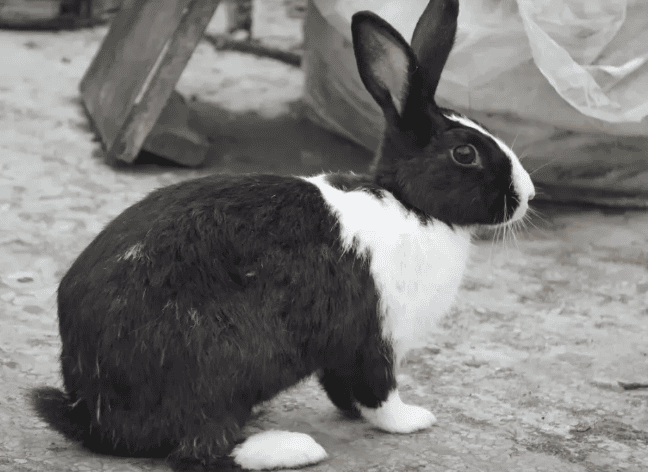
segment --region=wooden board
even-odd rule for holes
[[[28,24],[32,22],[51,20],[59,16],[61,7],[61,0],[32,0],[28,1],[22,0],[4,0],[0,2],[0,22],[11,24]]]
[[[90,26],[107,21],[111,12],[117,11],[122,0],[0,0],[0,28],[9,29],[44,30],[50,30],[71,29]]]
[[[80,87],[83,102],[96,130],[104,144],[107,162],[114,165],[118,160],[130,163],[134,160],[162,112],[180,76],[221,0],[125,0],[112,22],[111,27],[98,52],[81,82]],[[174,153],[182,152],[181,145]]]
[[[193,167],[202,164],[206,157],[210,144],[205,136],[201,134],[190,126],[192,111],[187,105],[183,97],[174,90],[142,146],[142,149],[185,166]]]

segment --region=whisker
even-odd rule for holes
[[[547,215],[542,211],[534,207],[530,206],[529,206],[527,211],[533,215],[534,215],[543,217]]]
[[[511,249],[515,249],[517,246],[517,241],[514,233],[515,223],[514,221],[511,225],[509,225],[508,231],[509,241]]]
[[[537,218],[543,222],[544,223],[549,223],[549,220],[547,215],[543,212],[532,207],[529,207],[527,211],[528,211],[529,217],[533,217]]]
[[[527,219],[525,216],[521,221],[520,219],[519,230],[520,232],[524,232],[526,235],[530,234],[529,228],[527,224]]]
[[[529,149],[529,147],[528,146],[525,150],[520,153],[520,156],[518,156],[519,161],[521,161],[526,158],[530,156]]]
[[[532,226],[534,229],[540,232],[544,235],[546,235],[546,233],[543,229],[539,227],[529,218],[525,223],[528,225]]]
[[[511,234],[514,244],[517,249],[519,249],[518,242],[518,237],[517,239],[519,229],[520,221],[520,220],[514,222],[511,226]]]
[[[500,229],[500,226],[496,226],[494,234],[491,240],[491,243],[489,257],[489,265],[492,271],[494,249],[496,240],[497,240]]]
[[[553,163],[557,160],[561,158],[561,156],[557,156],[555,157],[539,167],[528,173],[531,176],[540,170]]]
[[[534,223],[531,222],[531,216],[528,214],[526,214],[524,218],[522,220],[522,226],[524,230],[527,234],[530,234],[530,229],[529,225]]]
[[[511,145],[511,150],[514,150],[515,143],[520,133],[520,132],[519,130],[515,137]]]
[[[518,250],[520,249],[519,244],[517,233],[519,230],[519,224],[520,224],[522,220],[515,221],[511,228],[511,235],[516,248]]]
[[[505,226],[501,226],[499,234],[497,243],[499,248],[504,248],[505,250],[505,240],[506,228]]]
[[[526,223],[532,226],[536,230],[541,233],[542,236],[549,238],[550,236],[548,232],[543,228],[537,225],[533,221],[533,217],[540,219],[544,224],[549,224],[550,222],[542,216],[538,210],[529,207],[528,213],[525,216]]]
[[[510,225],[506,224],[508,225],[503,226],[503,238],[504,248],[507,255],[508,255],[507,234],[510,229]],[[505,196],[504,201],[504,213],[505,217],[508,217],[507,199]]]

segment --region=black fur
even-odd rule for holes
[[[102,453],[192,458],[206,462],[217,460],[235,445],[254,404],[263,402],[315,372],[332,402],[349,415],[358,416],[357,403],[376,409],[396,387],[392,346],[382,336],[378,306],[379,294],[369,269],[371,255],[341,248],[341,226],[316,186],[300,178],[266,175],[228,176],[214,175],[157,190],[113,220],[78,257],[61,281],[58,292],[59,328],[63,347],[60,360],[66,394],[46,388],[35,395],[34,403],[41,416],[72,439],[82,440],[89,449]],[[508,220],[517,207],[510,162],[493,139],[447,118],[449,111],[437,107],[432,93],[453,42],[456,28],[456,0],[433,0],[424,15],[441,15],[421,20],[417,31],[427,31],[438,44],[431,49],[418,37],[414,51],[388,23],[367,11],[353,16],[354,47],[362,81],[384,111],[387,127],[377,156],[368,175],[330,174],[327,183],[342,191],[364,191],[381,200],[389,193],[424,223],[456,225],[495,224]],[[374,65],[387,50],[407,61],[404,96],[399,96],[380,75],[382,68]],[[452,148],[469,142],[478,150],[481,164],[470,168],[459,166],[451,158]],[[420,66],[417,51],[428,61]]]
[[[411,42],[411,46],[418,61],[422,82],[422,90],[427,100],[433,100],[440,77],[455,40],[457,25],[457,19],[459,11],[459,0],[447,0],[445,1],[430,1],[416,25]]]
[[[227,453],[253,407],[321,368],[351,380],[342,401],[339,387],[323,382],[331,397],[345,406],[352,398],[368,406],[377,406],[394,386],[389,347],[383,342],[376,313],[378,296],[367,267],[353,251],[344,253],[339,242],[339,227],[316,187],[296,177],[265,176],[210,176],[154,192],[108,225],[78,258],[62,280],[58,291],[60,331],[63,343],[61,359],[65,388],[80,417],[88,419],[86,446],[101,453],[110,450],[128,455],[170,453],[205,459]]]
[[[378,199],[382,199],[384,195],[384,189],[377,185],[371,175],[342,173],[338,172],[327,175],[327,181],[333,187],[346,192],[357,190],[364,191],[369,193]]]

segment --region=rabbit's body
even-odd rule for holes
[[[63,346],[61,364],[68,405],[59,408],[87,446],[97,451],[129,455],[174,455],[211,460],[230,452],[237,465],[253,469],[300,466],[322,460],[327,454],[311,437],[298,433],[269,431],[251,436],[232,450],[252,408],[315,372],[330,399],[342,411],[363,416],[375,426],[390,432],[405,433],[429,427],[436,418],[425,408],[403,404],[398,394],[395,369],[409,349],[423,345],[435,323],[451,307],[465,271],[473,227],[507,225],[522,218],[534,193],[533,183],[512,151],[480,125],[459,114],[437,107],[434,98],[437,83],[454,39],[458,9],[457,0],[431,0],[416,27],[411,47],[387,22],[366,11],[353,15],[352,30],[360,78],[385,115],[385,132],[373,166],[368,175],[328,174],[305,178],[264,175],[205,177],[157,190],[113,220],[81,254],[61,281],[58,294],[59,328]]]
[[[59,286],[59,313],[63,345],[62,359],[65,388],[79,409],[87,409],[92,430],[109,432],[107,444],[87,444],[100,451],[112,446],[114,430],[117,448],[145,454],[158,446],[160,437],[198,457],[224,453],[254,405],[267,400],[316,371],[328,373],[327,389],[334,399],[345,382],[363,374],[357,356],[371,370],[382,367],[385,397],[395,386],[392,367],[411,347],[420,346],[433,322],[451,305],[461,280],[471,238],[467,230],[454,230],[441,221],[423,221],[401,205],[389,192],[360,187],[347,191],[331,186],[326,175],[308,178],[267,176],[237,177],[210,176],[154,192],[113,221],[78,258]],[[354,409],[350,396],[336,401],[345,411]],[[181,399],[184,404],[166,403],[165,399]],[[330,179],[339,181],[346,176],[333,174]],[[206,430],[214,442],[205,444]]]

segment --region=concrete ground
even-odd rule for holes
[[[372,430],[368,423],[341,418],[314,382],[310,381],[276,398],[252,428],[277,428],[310,433],[330,454],[328,461],[307,469],[312,472],[373,471],[587,472],[648,471],[648,213],[538,205],[533,224],[514,239],[485,237],[475,242],[474,254],[455,308],[443,321],[428,348],[412,353],[399,376],[403,400],[431,408],[439,420],[432,429],[403,437]],[[197,127],[212,134],[213,149],[203,170],[189,170],[142,161],[135,167],[117,170],[106,166],[79,102],[77,86],[107,29],[59,33],[0,32],[0,290],[0,471],[169,471],[163,460],[125,459],[93,455],[50,429],[31,412],[26,396],[34,386],[61,386],[57,357],[60,349],[54,297],[57,283],[75,257],[109,220],[154,188],[210,172],[269,171],[283,173],[312,173],[324,169],[363,169],[369,154],[301,120],[298,113],[303,77],[299,70],[279,63],[233,53],[215,53],[209,44],[201,43],[177,89],[194,100]]]

